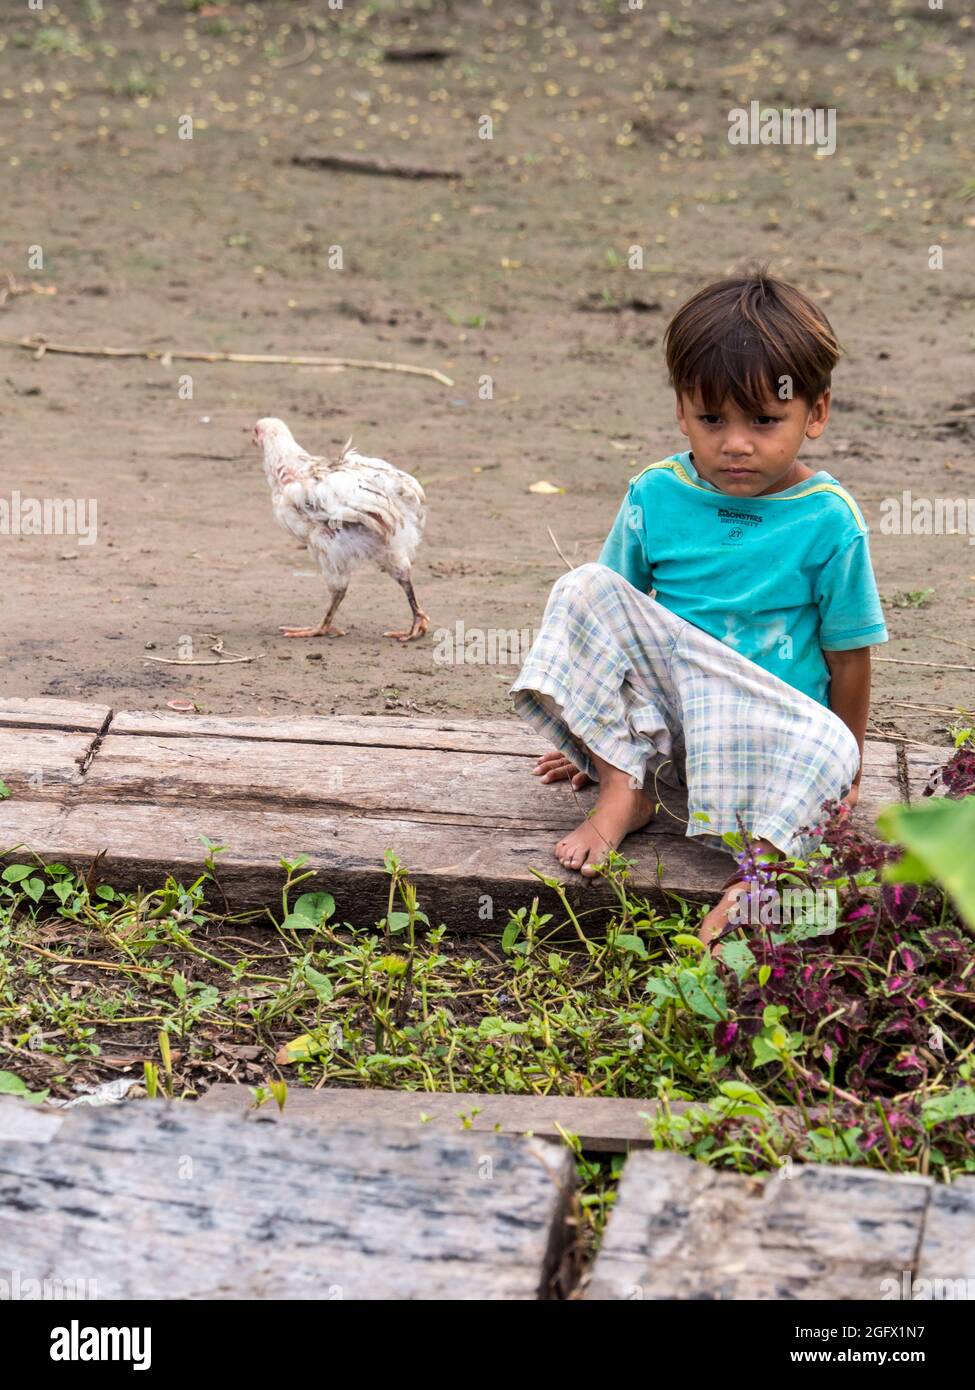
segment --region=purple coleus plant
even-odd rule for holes
[[[909,1094],[938,1074],[943,1078],[970,1040],[975,1021],[975,947],[937,887],[878,883],[883,866],[901,855],[898,848],[877,839],[851,819],[845,806],[832,802],[825,804],[823,823],[815,827],[828,856],[801,866],[789,861],[763,865],[742,827],[743,848],[736,857],[748,887],[763,888],[781,874],[798,872],[813,889],[834,886],[840,897],[839,925],[833,932],[799,941],[772,940],[777,929],[758,925],[745,931],[756,965],[741,979],[730,966],[719,962],[728,1002],[728,1018],[714,1027],[716,1053],[726,1058],[730,1072],[755,1065],[751,1041],[761,1032],[767,1005],[786,1005],[789,1032],[802,1034],[801,1063],[786,1080],[806,1093],[793,1098],[808,1103],[822,1101],[833,1085],[851,1100],[880,1100],[886,1108],[907,1107],[897,1125],[915,1128],[900,1141],[907,1150],[920,1142],[919,1101]],[[950,795],[971,784],[975,757],[957,752],[941,773]],[[868,1125],[866,1135],[871,1145],[882,1141]]]

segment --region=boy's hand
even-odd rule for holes
[[[573,789],[580,790],[590,785],[593,781],[586,773],[579,770],[564,754],[554,750],[541,755],[532,771],[532,775],[538,776],[542,782],[546,783],[569,780]]]

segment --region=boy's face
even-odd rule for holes
[[[723,402],[718,413],[707,413],[698,393],[677,396],[677,417],[682,433],[689,439],[697,473],[724,493],[742,496],[760,496],[786,489],[811,473],[796,460],[803,438],[817,438],[824,430],[828,419],[830,394],[828,388],[811,406],[802,399],[782,400],[773,394],[764,400],[761,414],[753,415],[742,410],[730,397]]]

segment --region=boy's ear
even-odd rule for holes
[[[685,437],[689,437],[689,433],[686,421],[683,400],[681,394],[677,392],[676,399],[676,418],[681,431]]]
[[[810,409],[805,432],[806,437],[812,439],[819,437],[825,430],[829,415],[831,392],[830,388],[826,388],[817,399]]]

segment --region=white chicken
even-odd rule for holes
[[[346,635],[332,622],[346,592],[352,570],[371,560],[403,587],[413,615],[410,630],[383,634],[406,642],[427,633],[430,619],[417,605],[410,572],[426,519],[426,500],[422,487],[411,475],[380,458],[365,457],[351,448],[351,439],[336,461],[310,455],[298,443],[282,420],[269,417],[255,423],[251,441],[262,448],[265,473],[272,493],[273,514],[278,523],[305,543],[317,562],[329,591],[329,606],[318,627],[281,627],[288,638]]]

